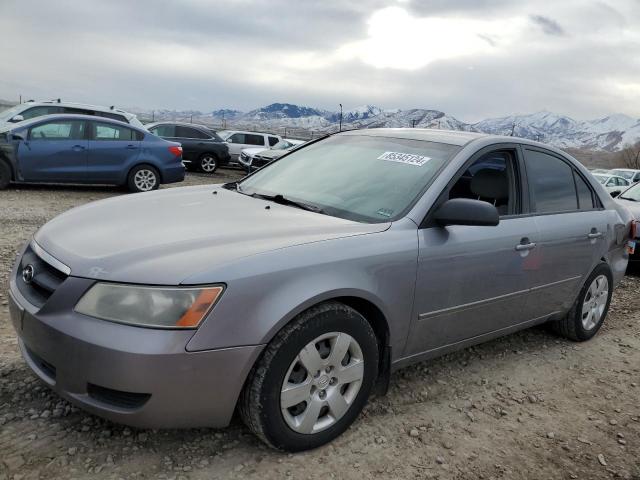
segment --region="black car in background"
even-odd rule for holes
[[[194,168],[206,173],[213,174],[218,167],[228,165],[230,158],[228,145],[212,130],[205,126],[187,123],[167,122],[156,122],[145,126],[150,132],[164,139],[181,143],[183,151],[183,160],[186,166]]]

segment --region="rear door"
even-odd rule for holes
[[[132,129],[115,123],[97,121],[90,121],[92,128],[89,142],[87,166],[87,182],[116,184],[122,180],[124,171],[134,164],[140,153],[142,134]]]
[[[175,140],[182,144],[183,152],[183,159],[191,161],[197,160],[201,154],[205,152],[207,145],[206,141],[211,139],[211,137],[197,129],[192,127],[177,125],[176,128],[176,136]]]
[[[531,293],[531,301],[528,306],[529,314],[538,317],[551,315],[570,308],[585,279],[602,256],[606,254],[607,215],[588,183],[569,161],[549,151],[532,147],[525,147],[525,161],[531,206],[539,233],[539,266],[535,285]]]
[[[266,140],[266,136],[261,134],[240,133],[238,132],[230,136],[227,140],[229,144],[229,152],[233,160],[237,160],[242,150],[246,148],[261,147],[268,148],[268,144]]]
[[[87,122],[80,120],[53,120],[38,124],[30,128],[27,141],[20,142],[18,149],[18,163],[21,174],[25,181],[79,183],[83,182],[86,178],[88,142],[86,138]]]

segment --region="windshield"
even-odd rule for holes
[[[284,150],[294,146],[294,145],[285,140],[280,140],[270,149],[277,150]]]
[[[610,177],[602,175],[594,174],[593,176],[595,177],[598,182],[604,185],[606,182]]]
[[[640,202],[640,183],[639,183],[622,192],[622,193],[618,198]]]
[[[10,108],[0,111],[0,121],[8,121],[14,116],[19,113],[24,109],[24,105],[20,104],[19,104]]]
[[[263,168],[239,184],[243,194],[278,195],[319,208],[326,214],[347,219],[371,223],[387,222],[397,219],[407,211],[444,165],[461,148],[453,145],[423,141],[361,135],[342,135],[328,138],[295,151]]]
[[[626,179],[629,180],[633,177],[635,172],[631,171],[623,170],[619,170],[615,169],[613,170],[612,170],[616,175],[621,176]]]

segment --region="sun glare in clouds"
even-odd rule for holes
[[[450,17],[434,17],[414,18],[402,7],[389,7],[377,11],[369,19],[368,38],[345,45],[338,50],[336,57],[344,60],[358,58],[368,64],[378,68],[390,68],[412,70],[421,68],[435,61],[457,57],[496,53],[509,45],[523,22],[519,19],[511,19],[487,21]]]

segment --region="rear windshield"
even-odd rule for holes
[[[371,223],[387,222],[400,218],[414,203],[444,165],[461,148],[453,145],[424,141],[361,135],[339,135],[328,138],[295,151],[262,169],[240,183],[241,190],[246,194],[278,195],[321,208],[326,214],[353,220]]]

